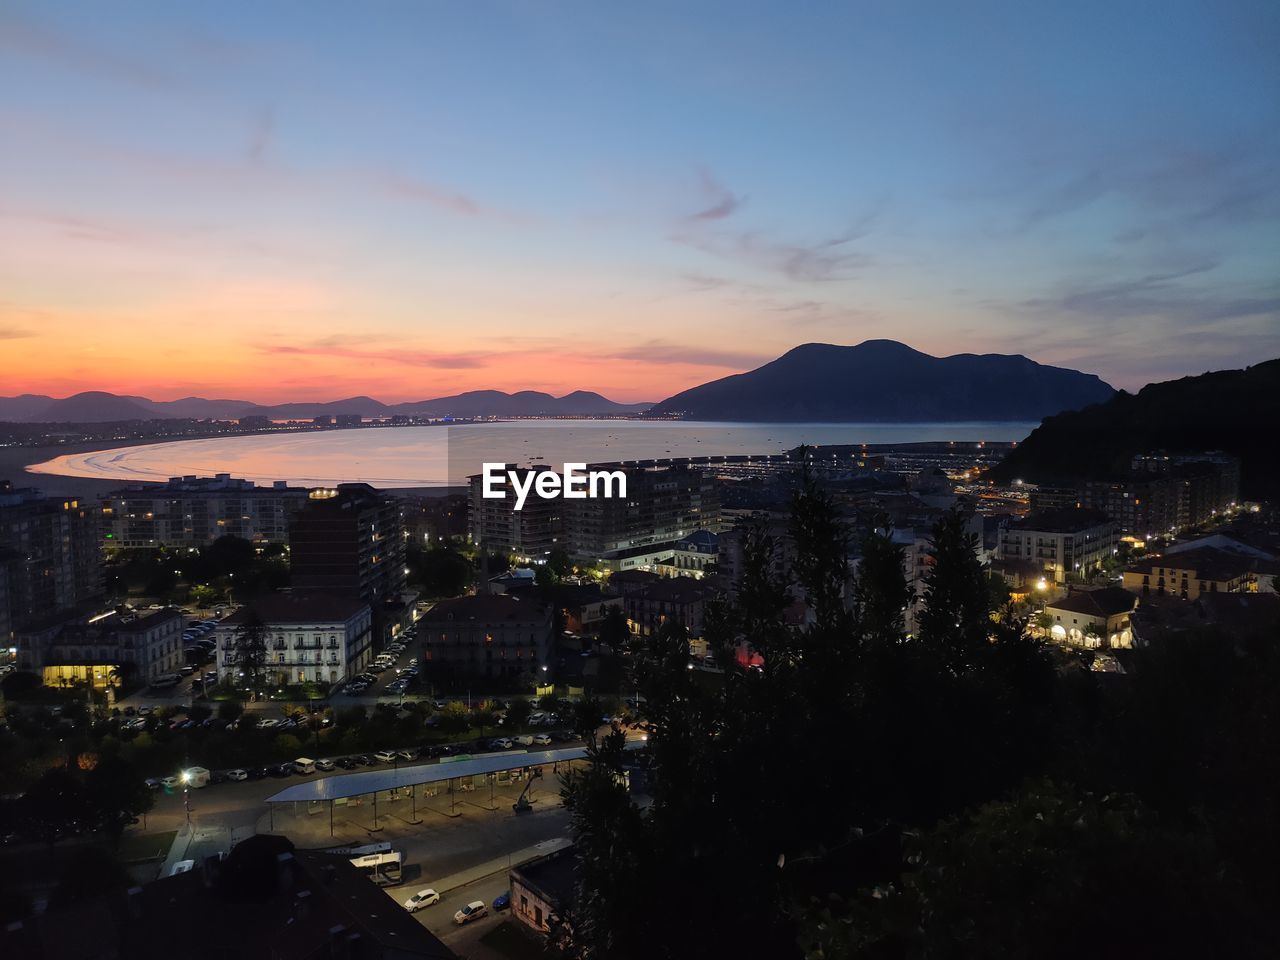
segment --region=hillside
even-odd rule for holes
[[[263,405],[243,400],[190,397],[172,401],[154,401],[144,397],[122,396],[99,391],[87,392],[62,399],[32,394],[0,398],[0,421],[27,423],[102,423],[118,421],[185,418],[194,419],[235,419],[246,416],[265,416],[274,419],[308,419],[323,415],[356,414],[373,419],[397,414],[434,417],[571,416],[622,415],[640,413],[652,405],[647,403],[629,404],[614,402],[594,392],[577,391],[558,397],[538,391],[522,391],[511,394],[495,390],[480,390],[439,398],[390,405],[365,395],[334,401],[308,401]]]
[[[871,340],[852,347],[815,343],[801,345],[760,368],[707,383],[675,395],[654,406],[649,413],[701,419],[766,422],[775,421],[886,422],[996,420],[1001,421],[1037,420],[1065,409],[1075,409],[1108,399],[1115,391],[1098,377],[1072,370],[1043,365],[1022,356],[992,354],[934,357],[892,340]]]
[[[1242,458],[1242,494],[1247,500],[1280,498],[1280,447],[1275,440],[1276,423],[1280,423],[1280,362],[1279,358],[1241,370],[1221,371],[1148,385],[1135,395],[1120,392],[1107,402],[1088,409],[1050,417],[992,471],[992,478],[1004,482],[1017,478],[1035,482],[1103,478],[1124,473],[1133,454],[1156,450],[1175,452],[1222,450]]]
[[[641,412],[649,408],[651,403],[627,404],[614,402],[594,392],[576,391],[558,398],[550,394],[536,391],[521,391],[511,394],[494,390],[467,391],[459,395],[412,403],[399,404],[392,408],[395,413],[434,417],[531,416],[580,416],[628,414]]]

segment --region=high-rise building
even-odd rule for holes
[[[7,481],[0,481],[0,543],[6,554],[0,561],[0,574],[6,575],[6,585],[0,596],[6,596],[7,613],[0,613],[0,623],[7,622],[12,631],[31,620],[72,608],[102,594],[102,559],[96,510],[74,497],[46,497],[33,489],[15,488]]]
[[[530,494],[521,510],[514,510],[514,493],[507,489],[510,485],[509,474],[513,473],[522,484],[529,474],[542,471],[507,465],[499,486],[507,495],[502,498],[487,498],[483,496],[483,476],[477,475],[469,478],[470,495],[468,521],[471,540],[482,550],[494,553],[510,553],[536,560],[544,559],[553,549],[564,545],[563,501],[557,498],[542,498]]]
[[[698,529],[718,531],[720,522],[720,503],[718,486],[714,477],[683,466],[631,467],[609,464],[601,468],[622,471],[626,476],[626,497],[599,497],[564,501],[565,536],[570,554],[583,562],[603,564],[614,569],[646,568],[673,557],[677,543]]]
[[[100,499],[105,541],[118,547],[201,547],[225,535],[262,543],[287,543],[290,518],[307,502],[308,492],[304,487],[291,487],[281,481],[264,488],[222,472],[211,479],[192,476],[172,478],[162,485],[135,485],[110,493]]]
[[[291,580],[295,593],[319,593],[363,600],[372,607],[376,634],[385,640],[401,623],[403,609],[393,613],[392,609],[401,607],[406,580],[405,542],[398,501],[363,483],[349,483],[310,491],[305,506],[292,517],[289,529]]]

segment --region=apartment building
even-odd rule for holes
[[[1099,511],[1081,508],[1035,512],[1012,522],[1000,532],[999,557],[1005,560],[1032,559],[1039,565],[1048,580],[1057,584],[1084,579],[1101,569],[1103,563],[1116,553],[1119,524]]]
[[[171,477],[164,485],[134,484],[101,497],[100,505],[105,542],[115,546],[129,548],[162,547],[179,548],[204,546],[223,536],[233,536],[260,543],[287,543],[290,519],[307,503],[307,490],[278,481],[266,488],[223,472],[213,477]]]

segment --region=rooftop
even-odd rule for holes
[[[1065,597],[1046,603],[1046,609],[1060,610],[1105,618],[1133,612],[1137,605],[1137,596],[1117,586],[1095,590],[1075,590]]]
[[[268,803],[333,800],[366,795],[378,792],[534,766],[540,766],[585,759],[586,748],[567,748],[554,750],[504,751],[499,753],[451,758],[445,761],[323,777],[291,786],[267,798]],[[645,745],[642,741],[630,741],[626,749],[640,749]]]
[[[1238,552],[1209,547],[1203,547],[1176,553],[1151,556],[1137,561],[1125,569],[1127,573],[1149,575],[1157,569],[1169,569],[1188,572],[1194,579],[1220,582],[1235,579],[1252,570],[1258,561]]]
[[[225,619],[223,623],[233,626],[245,623],[251,614],[256,614],[265,624],[287,624],[329,622],[345,622],[369,607],[363,600],[319,592],[294,592],[269,594],[258,597]]]
[[[540,894],[545,901],[562,908],[573,897],[576,880],[576,855],[574,847],[570,846],[549,854],[535,858],[511,869],[510,873],[513,884],[519,882]]]
[[[549,607],[532,599],[523,599],[507,594],[479,594],[443,600],[435,604],[422,618],[423,622],[432,623],[470,621],[489,623],[505,621],[542,621],[548,617]]]
[[[1110,523],[1104,512],[1083,508],[1062,508],[1034,512],[1010,524],[1010,531],[1019,532],[1076,533]]]

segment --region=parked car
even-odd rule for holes
[[[290,776],[295,772],[294,767],[292,762],[286,762],[268,767],[268,775],[279,778],[285,778]]]
[[[403,905],[405,909],[412,913],[431,905],[440,902],[441,896],[434,889],[426,888],[415,893],[405,901]]]
[[[492,906],[495,911],[502,911],[510,908],[511,896],[511,891],[508,890],[494,899]]]
[[[367,755],[361,755],[355,759],[365,766],[374,766],[379,762],[374,756],[365,754]]]
[[[318,759],[315,763],[315,769],[322,771],[332,771],[335,767],[335,761],[330,759]]]
[[[473,901],[455,913],[454,918],[455,924],[462,925],[476,919],[486,916],[489,910],[483,901]]]
[[[162,785],[160,780],[156,778],[147,778],[145,781],[145,785],[151,790],[155,791],[160,789]]]
[[[507,738],[497,738],[489,742],[489,748],[493,750],[504,750],[511,749],[514,745],[512,740]]]
[[[249,779],[249,774],[244,768],[238,768],[227,771],[227,778],[232,781],[239,782],[245,781]]]
[[[525,746],[531,746],[534,742],[534,737],[529,734],[524,734],[514,737],[514,743]]]
[[[397,755],[402,759],[409,761],[417,759],[418,755],[416,750],[408,748],[404,748],[397,751]]]
[[[374,758],[378,761],[385,763],[389,763],[393,762],[397,759],[397,755],[394,751],[388,750],[383,750],[375,753]]]
[[[167,789],[174,789],[181,785],[180,777],[176,776],[169,776],[161,779],[160,782],[161,786]]]
[[[553,741],[550,735],[545,733],[540,733],[533,737],[533,743],[539,745],[551,745]]]
[[[335,762],[337,766],[345,770],[351,770],[356,768],[359,764],[355,758],[347,757],[343,757],[336,760]]]

